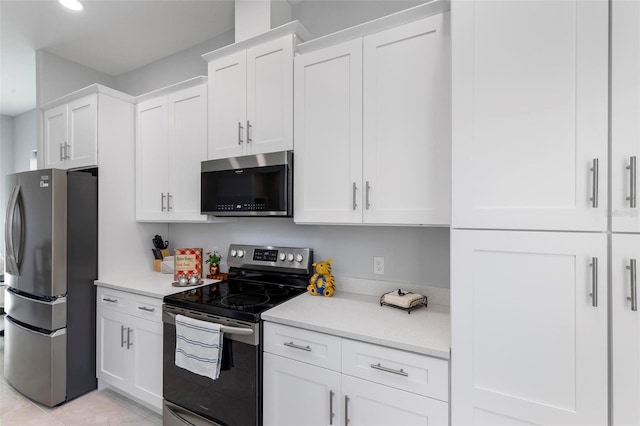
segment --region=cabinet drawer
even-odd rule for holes
[[[126,312],[132,295],[116,290],[104,287],[98,287],[97,292],[97,308],[107,308],[112,309],[123,312]]]
[[[340,371],[341,361],[341,339],[337,337],[298,328],[265,322],[264,327],[264,351],[292,359],[304,362],[333,370]]]
[[[342,373],[423,395],[443,401],[448,401],[448,361],[390,348],[350,340],[342,339]]]
[[[135,294],[137,295],[132,295],[128,313],[135,316],[152,320],[158,321],[162,320],[161,314],[162,310],[162,299],[158,299]]]

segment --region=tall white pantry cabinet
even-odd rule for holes
[[[452,424],[479,424],[612,425],[640,424],[640,322],[637,311],[636,260],[640,255],[640,214],[636,205],[636,157],[640,149],[640,2],[613,0],[610,5],[606,0],[552,2],[541,0],[518,2],[488,1],[452,1],[453,146],[451,267],[452,329]]]

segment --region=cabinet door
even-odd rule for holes
[[[169,119],[169,164],[168,171],[170,178],[170,192],[168,202],[169,215],[171,220],[197,221],[206,221],[208,216],[200,214],[200,177],[201,161],[207,160],[207,99],[206,84],[183,90],[168,97]]]
[[[607,230],[608,68],[608,2],[604,0],[572,0],[562,1],[528,0],[524,1],[472,1],[452,2],[453,153],[452,224],[458,228],[542,229],[551,230]],[[594,160],[598,160],[598,169],[593,171]]]
[[[340,373],[304,363],[288,359],[268,353],[264,353],[263,402],[263,421],[265,426],[311,426],[338,425],[342,424],[340,397]]]
[[[68,116],[69,144],[67,152],[67,160],[65,168],[71,168],[93,166],[97,166],[97,95],[93,94],[86,97],[68,103]]]
[[[342,424],[353,426],[422,425],[436,425],[445,426],[449,425],[448,416],[448,407],[447,403],[375,383],[343,375],[342,380],[343,404],[345,404],[344,413],[345,420]]]
[[[611,196],[612,226],[613,231],[623,231],[640,232],[640,204],[638,198],[637,160],[640,156],[640,4],[636,1],[612,1],[612,66],[611,70],[612,98],[611,122],[612,156],[612,192]],[[635,204],[631,203],[630,197],[635,198]]]
[[[293,36],[288,35],[279,39],[256,46],[247,50],[247,141],[247,153],[255,154],[288,150],[293,150]]]
[[[65,160],[65,149],[68,142],[67,135],[67,104],[44,111],[44,123],[44,148],[45,168],[62,168]]]
[[[445,13],[375,34],[364,38],[363,178],[365,187],[364,214],[364,223],[449,225],[450,220],[451,131],[450,102],[451,95],[449,14]]]
[[[362,64],[362,43],[359,39],[296,57],[295,62],[295,153],[294,220],[299,223],[311,222],[320,223],[360,223],[362,219]]]
[[[637,309],[638,296],[637,291],[637,267],[640,263],[640,235],[613,234],[612,239],[612,263],[611,267],[612,275],[612,354],[613,378],[612,399],[613,425],[619,426],[640,424],[640,369],[640,313]]]
[[[607,425],[607,243],[605,234],[480,231],[453,230],[451,241],[451,304],[456,308],[452,312],[452,424],[483,425],[543,424],[548,425]],[[593,267],[593,258],[597,259],[597,268]]]
[[[166,98],[162,97],[157,99],[142,102],[137,105],[136,138],[136,219],[140,221],[166,221],[168,216],[167,210],[170,168],[175,164],[169,165],[168,156],[168,130],[167,103]]]
[[[97,360],[96,371],[97,378],[117,387],[124,390],[128,390],[129,376],[131,369],[129,363],[130,358],[126,346],[127,320],[128,316],[112,310],[99,308],[97,312]]]
[[[133,395],[159,409],[162,407],[162,338],[163,329],[162,322],[130,317],[129,322],[129,350],[133,367],[133,374],[131,380],[131,391]]]
[[[246,135],[246,52],[242,51],[235,54],[210,62],[208,66],[208,83],[209,127],[208,153],[209,159],[226,158],[245,154]]]

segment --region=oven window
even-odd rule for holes
[[[218,379],[214,381],[209,378],[195,374],[176,366],[174,362],[175,350],[175,328],[173,324],[163,323],[163,398],[224,426],[258,425],[262,410],[260,392],[261,386],[260,355],[260,347],[224,338],[221,371]]]

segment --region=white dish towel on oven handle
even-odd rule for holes
[[[211,378],[212,380],[216,380],[219,376],[222,353],[223,337],[220,324],[213,323],[199,320],[178,314],[175,321],[176,335],[175,365],[196,374]]]

